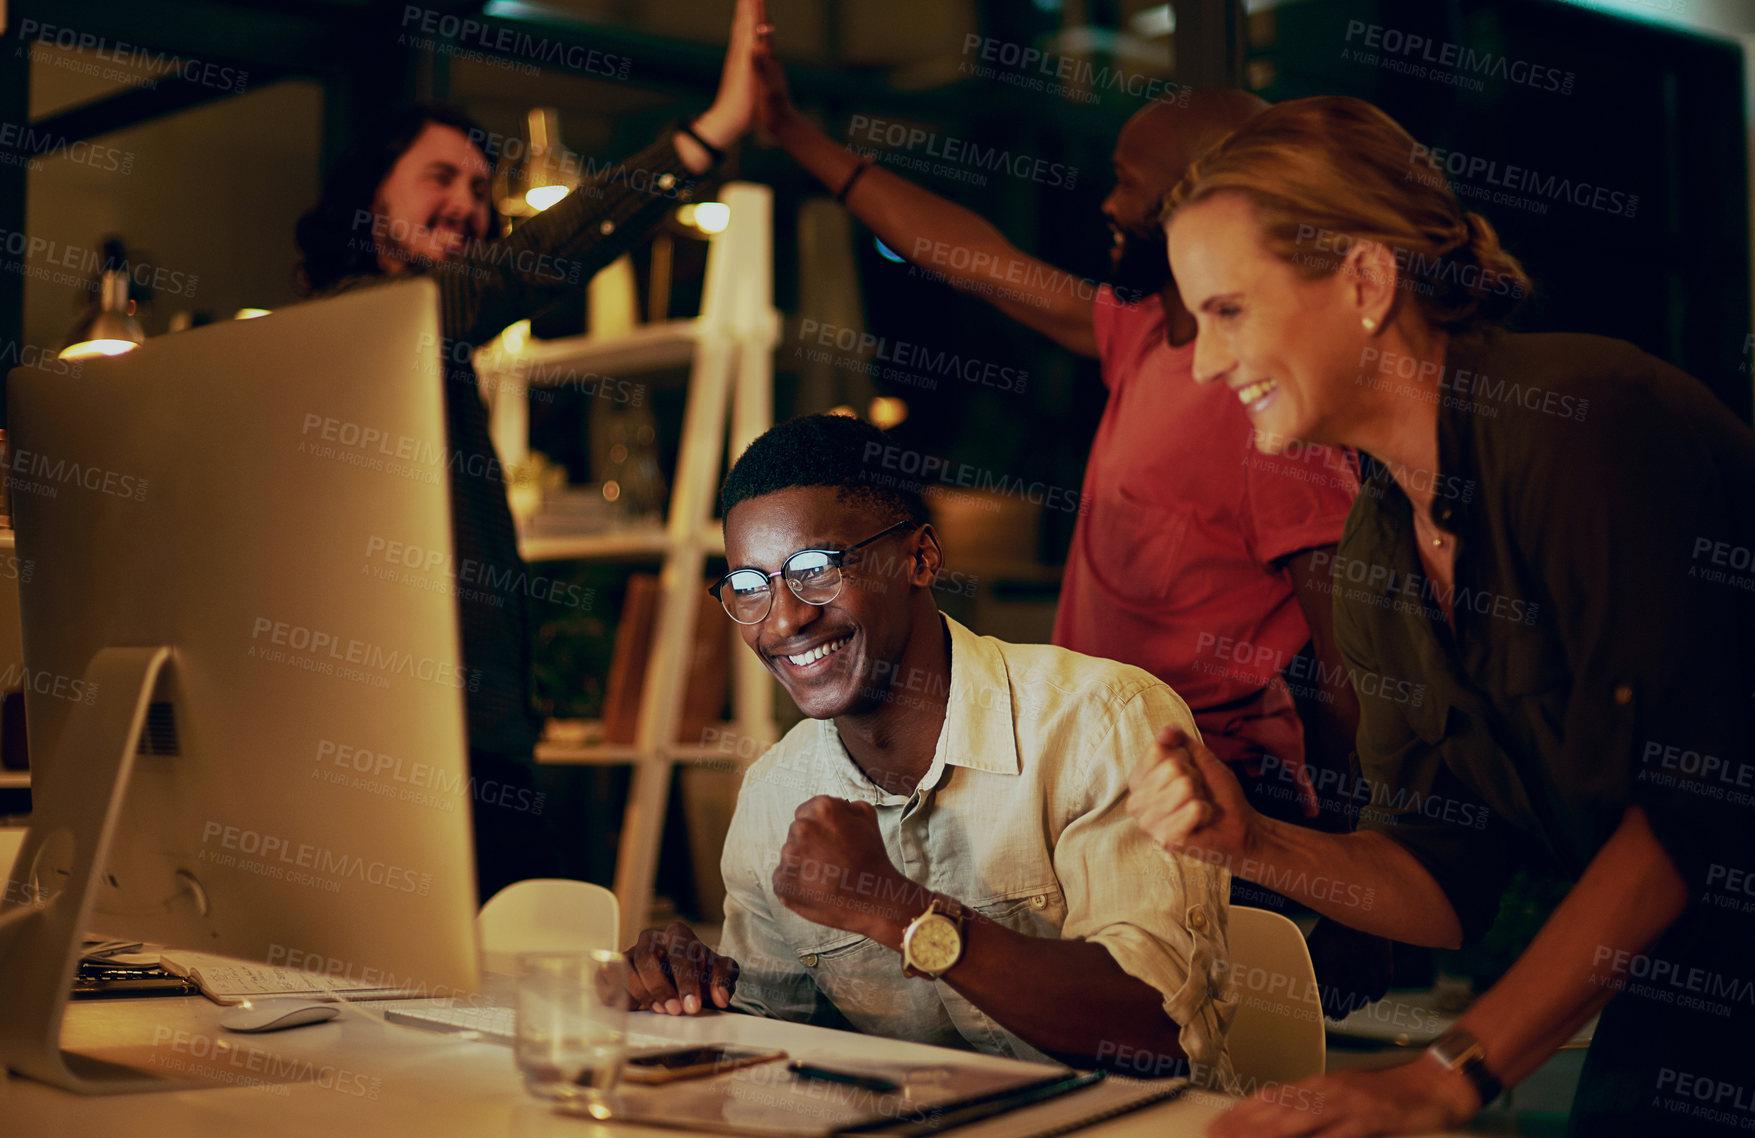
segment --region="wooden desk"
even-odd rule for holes
[[[596,1123],[554,1114],[545,1103],[525,1095],[508,1047],[390,1025],[350,1011],[334,1022],[262,1035],[238,1035],[216,1026],[223,1009],[197,997],[79,1002],[70,1009],[63,1046],[173,1076],[208,1078],[229,1086],[102,1097],[80,1097],[13,1076],[0,1092],[0,1131],[17,1138],[104,1135],[119,1138],[347,1138],[352,1135],[421,1138],[614,1138],[621,1135],[677,1135],[679,1131]],[[733,1014],[680,1018],[631,1014],[629,1031],[687,1041],[728,1041],[783,1047],[794,1056],[852,1065],[861,1059],[1006,1065],[1005,1059]],[[1202,1093],[1183,1097],[1080,1132],[1095,1138],[1197,1138],[1228,1100]]]
[[[392,1025],[350,1010],[333,1022],[262,1035],[229,1034],[216,1025],[224,1009],[200,997],[81,1001],[69,1008],[64,1047],[176,1077],[201,1077],[219,1084],[211,1088],[101,1097],[77,1096],[15,1076],[0,1085],[0,1132],[10,1138],[347,1138],[618,1138],[625,1136],[673,1137],[683,1132],[563,1117],[524,1092],[509,1047]],[[636,1013],[629,1016],[629,1032],[684,1042],[728,1042],[784,1048],[790,1055],[847,1067],[866,1060],[1008,1066],[1011,1060],[748,1016],[714,1014],[685,1018]],[[1077,1132],[1081,1138],[1198,1138],[1232,1100],[1206,1092],[1195,1092]]]

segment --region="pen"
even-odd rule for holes
[[[872,1076],[867,1076],[820,1067],[800,1061],[794,1061],[788,1065],[789,1071],[803,1078],[848,1085],[881,1093],[892,1093],[901,1089],[900,1085],[890,1080]]]

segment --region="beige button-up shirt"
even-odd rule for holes
[[[796,807],[814,795],[873,803],[889,857],[908,879],[950,896],[1021,934],[1101,943],[1125,971],[1159,990],[1198,1081],[1224,1086],[1232,1081],[1223,1043],[1237,1000],[1226,979],[1228,872],[1157,848],[1125,812],[1128,770],[1170,722],[1196,733],[1190,710],[1170,688],[1141,669],[1045,645],[1015,645],[975,634],[946,617],[952,647],[948,709],[931,767],[911,795],[881,789],[851,760],[831,720],[803,720],[751,767],[744,780],[721,862],[727,893],[723,951],[743,966],[733,1004],[757,1015],[855,1028],[866,1033],[1040,1061],[1046,1058],[941,981],[904,977],[899,954],[867,938],[802,919],[777,900],[770,881]],[[1157,1073],[1180,1073],[1166,1062]]]

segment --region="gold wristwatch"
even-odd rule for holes
[[[963,931],[967,915],[960,905],[946,898],[934,896],[925,911],[910,922],[903,936],[902,944],[904,976],[920,976],[935,980],[956,965],[964,951]]]

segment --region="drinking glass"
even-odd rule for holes
[[[610,1095],[619,1077],[625,1050],[626,988],[625,960],[620,953],[606,950],[526,953],[517,955],[516,1035],[515,1058],[528,1092],[549,1099],[582,1099],[591,1114],[607,1118],[611,1108]]]

